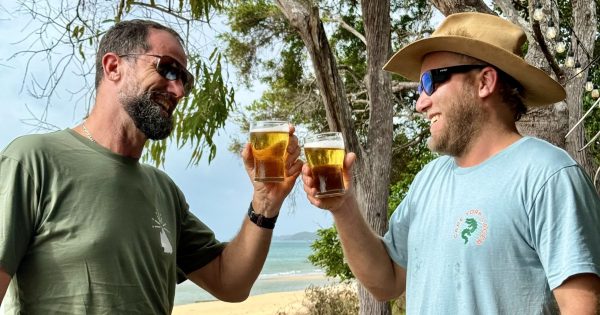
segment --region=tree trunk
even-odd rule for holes
[[[483,1],[479,0],[430,0],[430,3],[436,7],[445,16],[456,13],[465,12],[479,12],[491,14],[495,14]]]
[[[359,177],[364,184],[360,187],[364,189],[359,195],[359,203],[370,226],[378,235],[382,235],[388,230],[387,219],[393,135],[393,106],[390,74],[382,70],[390,55],[391,47],[390,4],[389,0],[361,0],[367,55],[367,88],[370,106],[369,125],[367,143],[368,171],[367,177]],[[391,314],[389,303],[377,301],[362,287],[359,291],[360,315],[380,314],[384,315]]]
[[[360,206],[367,221],[374,231],[380,235],[387,231],[387,200],[389,193],[389,184],[392,138],[392,126],[393,112],[390,76],[381,69],[389,57],[390,47],[390,7],[389,0],[363,0],[362,5],[366,35],[368,63],[367,86],[370,105],[370,112],[368,136],[365,148],[359,143],[351,115],[351,109],[347,101],[345,89],[326,35],[316,6],[308,8],[301,1],[287,0],[276,0],[277,5],[293,27],[297,30],[307,49],[311,59],[316,79],[326,110],[328,123],[331,130],[343,132],[348,150],[358,154],[354,169],[356,194]],[[359,285],[360,315],[386,315],[391,314],[389,303],[377,302],[363,287]]]
[[[594,43],[596,35],[596,24],[597,20],[596,11],[596,2],[588,0],[572,0],[573,30],[582,45],[577,51],[577,58],[583,66],[589,65],[594,54]],[[574,126],[583,114],[583,110],[582,106],[583,102],[584,85],[588,74],[588,69],[578,77],[566,82],[568,111],[568,123],[569,129]],[[566,144],[565,148],[583,167],[593,179],[596,168],[590,155],[589,151],[578,151],[586,144],[583,124],[579,128],[566,138]],[[597,187],[600,194],[600,184]],[[589,52],[589,57],[585,52]],[[572,77],[573,73],[567,77]],[[575,45],[576,41],[571,44]]]
[[[319,16],[318,7],[314,6],[309,8],[297,0],[277,0],[276,4],[292,26],[297,30],[309,53],[315,74],[316,80],[326,111],[327,119],[330,130],[342,132],[348,150],[356,153],[358,158],[356,168],[359,175],[364,168],[364,163],[360,162],[364,154],[358,140],[351,115],[351,110],[348,103],[342,79],[339,74],[335,58],[329,45],[322,22]]]

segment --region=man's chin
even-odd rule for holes
[[[163,108],[161,108],[160,114],[163,118],[170,119],[172,118],[172,113],[168,111],[167,111]]]
[[[449,151],[446,145],[443,145],[443,143],[441,143],[439,139],[435,139],[431,137],[427,140],[427,145],[430,151],[442,155],[452,155]]]
[[[146,125],[139,128],[144,134],[148,139],[155,140],[161,140],[166,139],[170,135],[173,130],[174,126],[171,118],[164,117],[164,119],[169,121],[156,122],[150,125]],[[162,112],[161,115],[162,117]]]
[[[168,138],[171,133],[171,131],[169,131],[169,132],[165,134],[166,133],[159,133],[161,134],[156,133],[148,134],[145,133],[146,137],[151,140],[163,140],[167,138]]]
[[[428,147],[430,151],[435,152],[437,153],[439,149],[438,144],[438,143],[431,135],[427,140],[427,147]]]

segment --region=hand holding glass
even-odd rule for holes
[[[289,123],[285,121],[256,121],[251,123],[250,132],[250,140],[252,148],[252,152],[254,157],[254,171],[255,169],[254,181],[263,182],[280,182],[284,180],[285,176],[285,168],[286,152],[289,140]]]
[[[344,141],[340,132],[327,132],[310,136],[305,139],[304,150],[307,161],[313,175],[318,184],[319,191],[316,195],[317,198],[323,198],[343,195],[345,190],[342,172],[345,153]]]

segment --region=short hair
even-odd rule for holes
[[[527,113],[527,108],[523,101],[522,94],[524,89],[520,83],[511,76],[495,66],[473,57],[462,54],[458,54],[466,64],[481,64],[493,67],[498,74],[499,80],[499,93],[503,101],[512,111],[514,115],[514,122],[518,121],[521,117]]]
[[[139,52],[148,52],[151,48],[147,42],[147,38],[150,28],[166,31],[172,34],[184,47],[184,42],[180,35],[172,29],[156,22],[148,20],[136,19],[118,22],[108,30],[101,40],[98,49],[96,57],[96,67],[95,86],[97,89],[103,77],[103,70],[102,59],[105,54],[111,52],[120,55]]]
[[[522,96],[523,88],[521,84],[514,78],[498,68],[494,67],[496,70],[500,79],[498,80],[500,84],[499,92],[501,96],[504,103],[507,104],[512,111],[514,115],[514,122],[519,121],[523,115],[527,114],[527,108],[524,103]]]

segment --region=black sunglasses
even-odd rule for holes
[[[488,65],[460,65],[448,67],[429,70],[423,73],[421,76],[418,88],[418,93],[420,94],[423,92],[429,96],[430,96],[434,93],[436,89],[436,85],[443,83],[450,79],[451,75],[457,73],[465,73],[475,69],[480,69],[485,67]]]
[[[187,97],[191,91],[193,87],[194,83],[194,76],[182,65],[175,59],[169,56],[162,56],[153,54],[133,53],[127,54],[119,55],[119,57],[137,56],[149,56],[157,58],[156,67],[156,71],[164,78],[170,81],[181,80],[184,89],[184,93]]]

